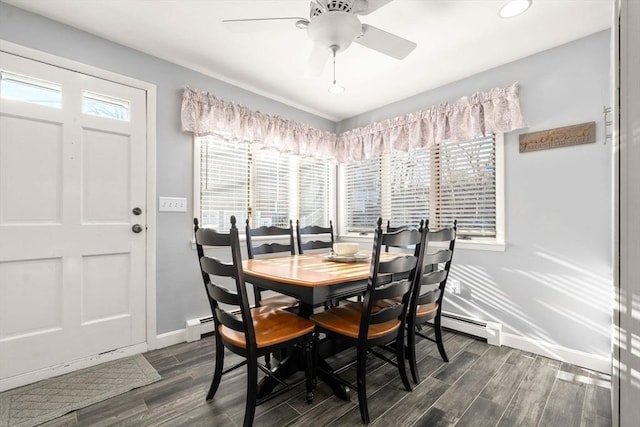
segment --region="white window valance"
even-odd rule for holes
[[[257,142],[281,152],[313,157],[329,157],[343,163],[361,160],[388,153],[394,150],[406,151],[414,148],[427,147],[446,141],[460,142],[467,141],[499,132],[507,132],[524,127],[524,120],[520,111],[518,82],[504,88],[496,88],[486,92],[478,92],[470,96],[463,97],[452,103],[445,103],[422,110],[337,134],[316,129],[307,125],[277,116],[265,114],[234,103],[223,101],[208,93],[186,88],[183,93],[182,112],[182,130],[193,132],[196,136],[221,135],[235,140]]]
[[[217,135],[229,140],[252,142],[258,142],[267,148],[273,148],[280,152],[311,157],[334,157],[333,152],[335,145],[336,136],[334,132],[320,130],[304,124],[275,115],[271,115],[256,111],[235,103],[224,101],[207,92],[197,91],[186,87],[183,92],[183,98],[181,112],[182,130],[192,132],[197,136]]]

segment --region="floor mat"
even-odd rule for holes
[[[143,356],[139,354],[134,356],[112,361],[0,393],[0,427],[30,427],[58,417],[74,410],[79,409],[159,380],[160,376]]]

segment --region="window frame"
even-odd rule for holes
[[[288,215],[294,227],[298,218],[300,201],[298,200],[299,184],[299,175],[300,157],[295,155],[289,155],[289,189],[290,199],[288,209]],[[201,213],[200,184],[202,139],[206,137],[201,137],[193,136],[193,174],[192,197],[193,216],[199,218]],[[337,206],[335,194],[337,175],[337,165],[328,160],[329,164],[329,174],[328,215],[326,227],[331,219],[335,226],[337,215]],[[241,238],[244,239],[244,227],[246,218],[237,218],[238,222],[237,225]],[[260,149],[259,144],[250,144],[249,152]],[[215,135],[211,138],[219,138],[224,141],[224,137]],[[201,223],[200,225],[205,227],[210,225]],[[254,195],[250,194],[250,205],[252,196]]]
[[[496,190],[495,194],[496,200],[496,236],[492,237],[470,236],[464,239],[458,238],[456,242],[456,248],[467,249],[476,249],[494,251],[504,251],[506,247],[505,224],[505,190],[504,149],[504,133],[496,133],[494,137],[495,141],[495,180]],[[370,239],[374,226],[373,224],[371,232],[348,232],[346,227],[347,221],[347,213],[345,209],[347,192],[346,191],[346,164],[341,164],[338,168],[338,177],[337,198],[339,202],[337,207],[339,216],[338,226],[337,228],[339,236],[346,237],[352,240],[363,240]],[[382,197],[386,197],[390,196],[386,192],[389,187],[383,181]],[[382,168],[384,181],[385,169],[391,162],[383,162]],[[388,214],[382,211],[383,219],[388,218]]]

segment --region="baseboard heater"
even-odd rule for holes
[[[501,334],[502,324],[495,322],[489,322],[442,311],[442,327],[445,328],[475,336],[486,340],[489,345],[501,346]]]
[[[186,342],[191,342],[195,341],[200,340],[203,334],[210,333],[214,331],[214,322],[212,316],[208,316],[200,318],[192,319],[188,320],[186,325],[185,334]]]
[[[502,326],[500,323],[483,321],[447,312],[442,312],[442,327],[475,336],[486,340],[489,345],[501,346],[501,332]],[[199,340],[203,334],[214,332],[214,324],[212,315],[205,317],[188,320],[185,332],[185,337],[187,342],[191,342]]]

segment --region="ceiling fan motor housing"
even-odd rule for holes
[[[353,7],[355,0],[330,0],[326,2],[326,10],[323,10],[322,6],[314,2],[311,3],[310,19],[313,19],[323,13],[329,11],[333,11],[352,12]]]
[[[362,26],[357,16],[349,12],[337,11],[329,11],[320,14],[310,21],[307,28],[308,36],[315,42],[330,49],[333,46],[337,46],[336,52],[342,51],[348,48],[355,38],[362,34]]]

